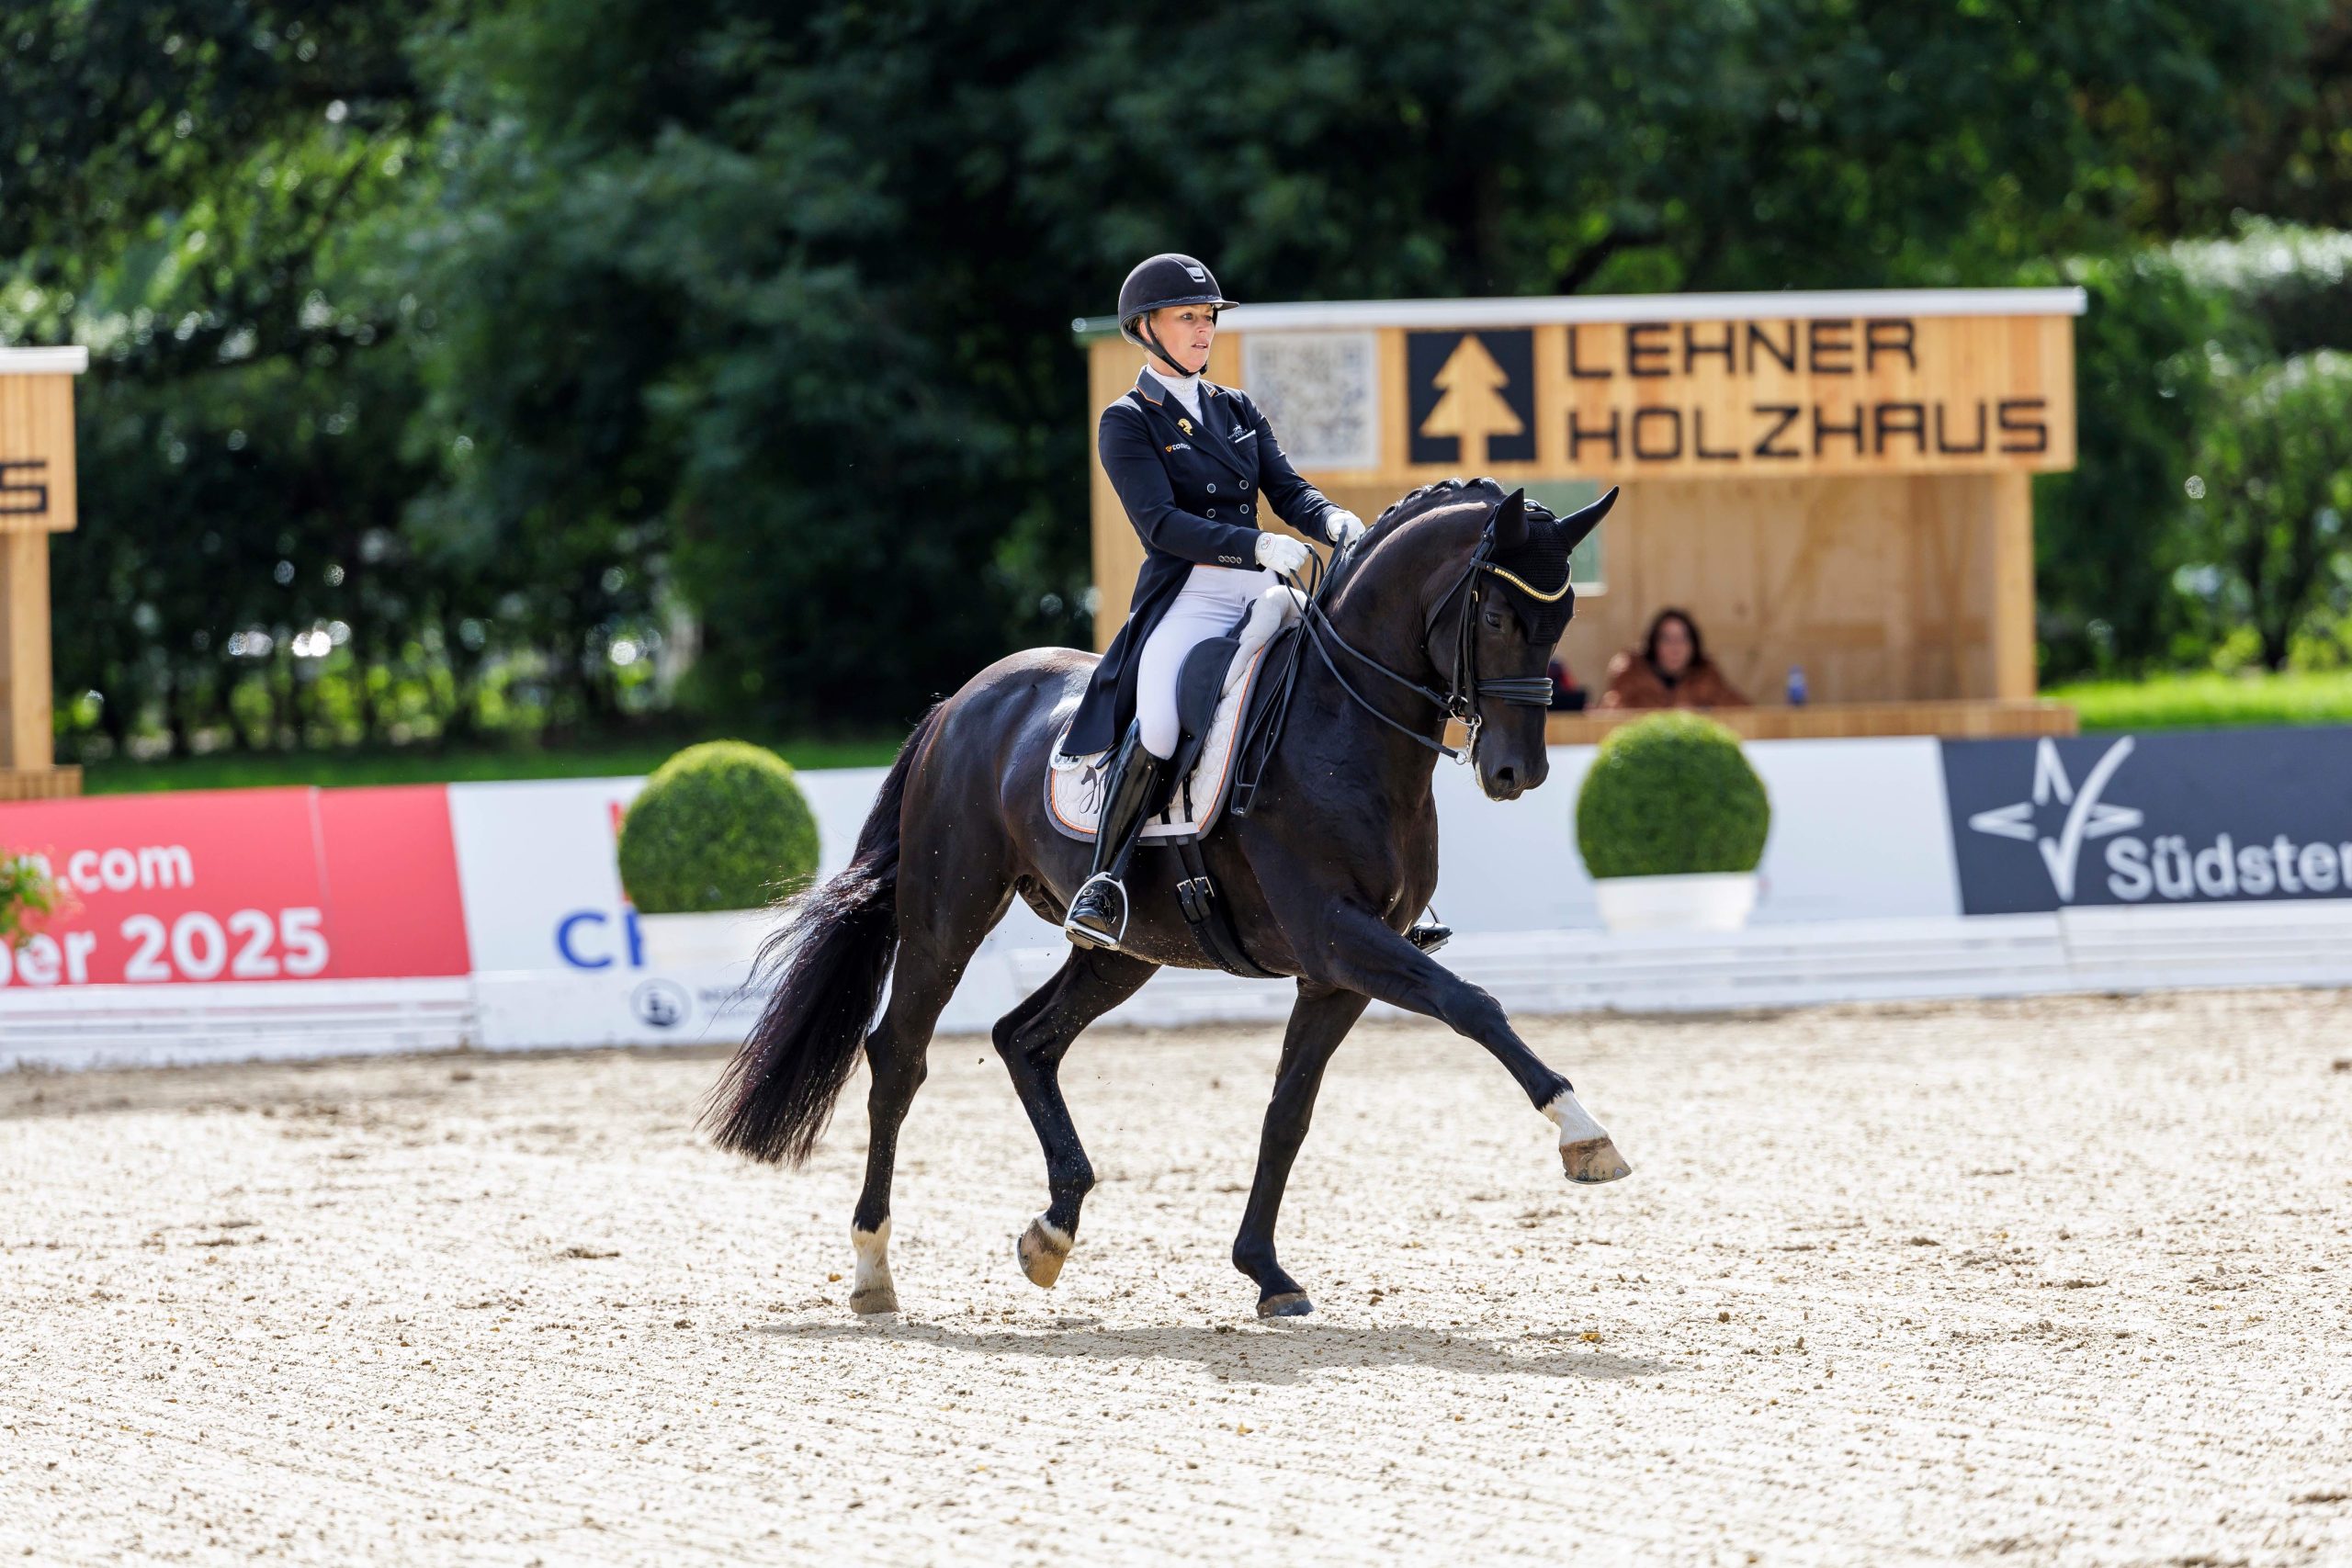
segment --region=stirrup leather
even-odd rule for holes
[[[1122,882],[1106,871],[1092,874],[1074,896],[1062,929],[1072,942],[1089,947],[1119,951],[1129,919],[1129,903]],[[1117,925],[1115,931],[1082,919],[1081,915],[1101,919],[1100,907],[1108,899],[1116,899]]]

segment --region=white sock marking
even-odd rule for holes
[[[887,1253],[892,1223],[887,1217],[876,1231],[867,1232],[853,1226],[853,1240],[855,1252],[855,1272],[854,1281],[854,1293],[862,1292],[877,1284],[888,1288],[889,1277]]]
[[[1542,1109],[1542,1113],[1560,1128],[1559,1143],[1564,1146],[1608,1136],[1604,1129],[1584,1108],[1572,1091],[1564,1091]]]

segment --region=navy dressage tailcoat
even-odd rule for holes
[[[1198,420],[1148,372],[1100,416],[1098,445],[1102,464],[1146,548],[1127,620],[1101,659],[1063,745],[1066,754],[1083,757],[1113,747],[1133,719],[1142,646],[1168,612],[1195,563],[1254,570],[1256,538],[1262,525],[1277,518],[1314,539],[1327,538],[1330,515],[1341,510],[1299,476],[1280,447],[1265,417],[1244,392],[1202,381]]]

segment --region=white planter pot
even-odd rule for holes
[[[773,909],[636,916],[646,965],[656,972],[721,968],[748,969],[755,960],[760,945],[781,921]]]
[[[1752,873],[1701,874],[1601,878],[1593,882],[1600,910],[1608,931],[1616,933],[1649,931],[1731,931],[1744,928],[1757,899],[1757,875]]]

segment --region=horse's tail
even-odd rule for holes
[[[912,731],[881,784],[848,867],[798,901],[787,924],[762,946],[758,968],[776,981],[761,1016],[708,1097],[701,1121],[720,1146],[761,1162],[801,1164],[812,1151],[856,1062],[865,1034],[880,1001],[898,943],[896,891],[901,839],[900,818],[908,775],[937,723],[936,705]]]

